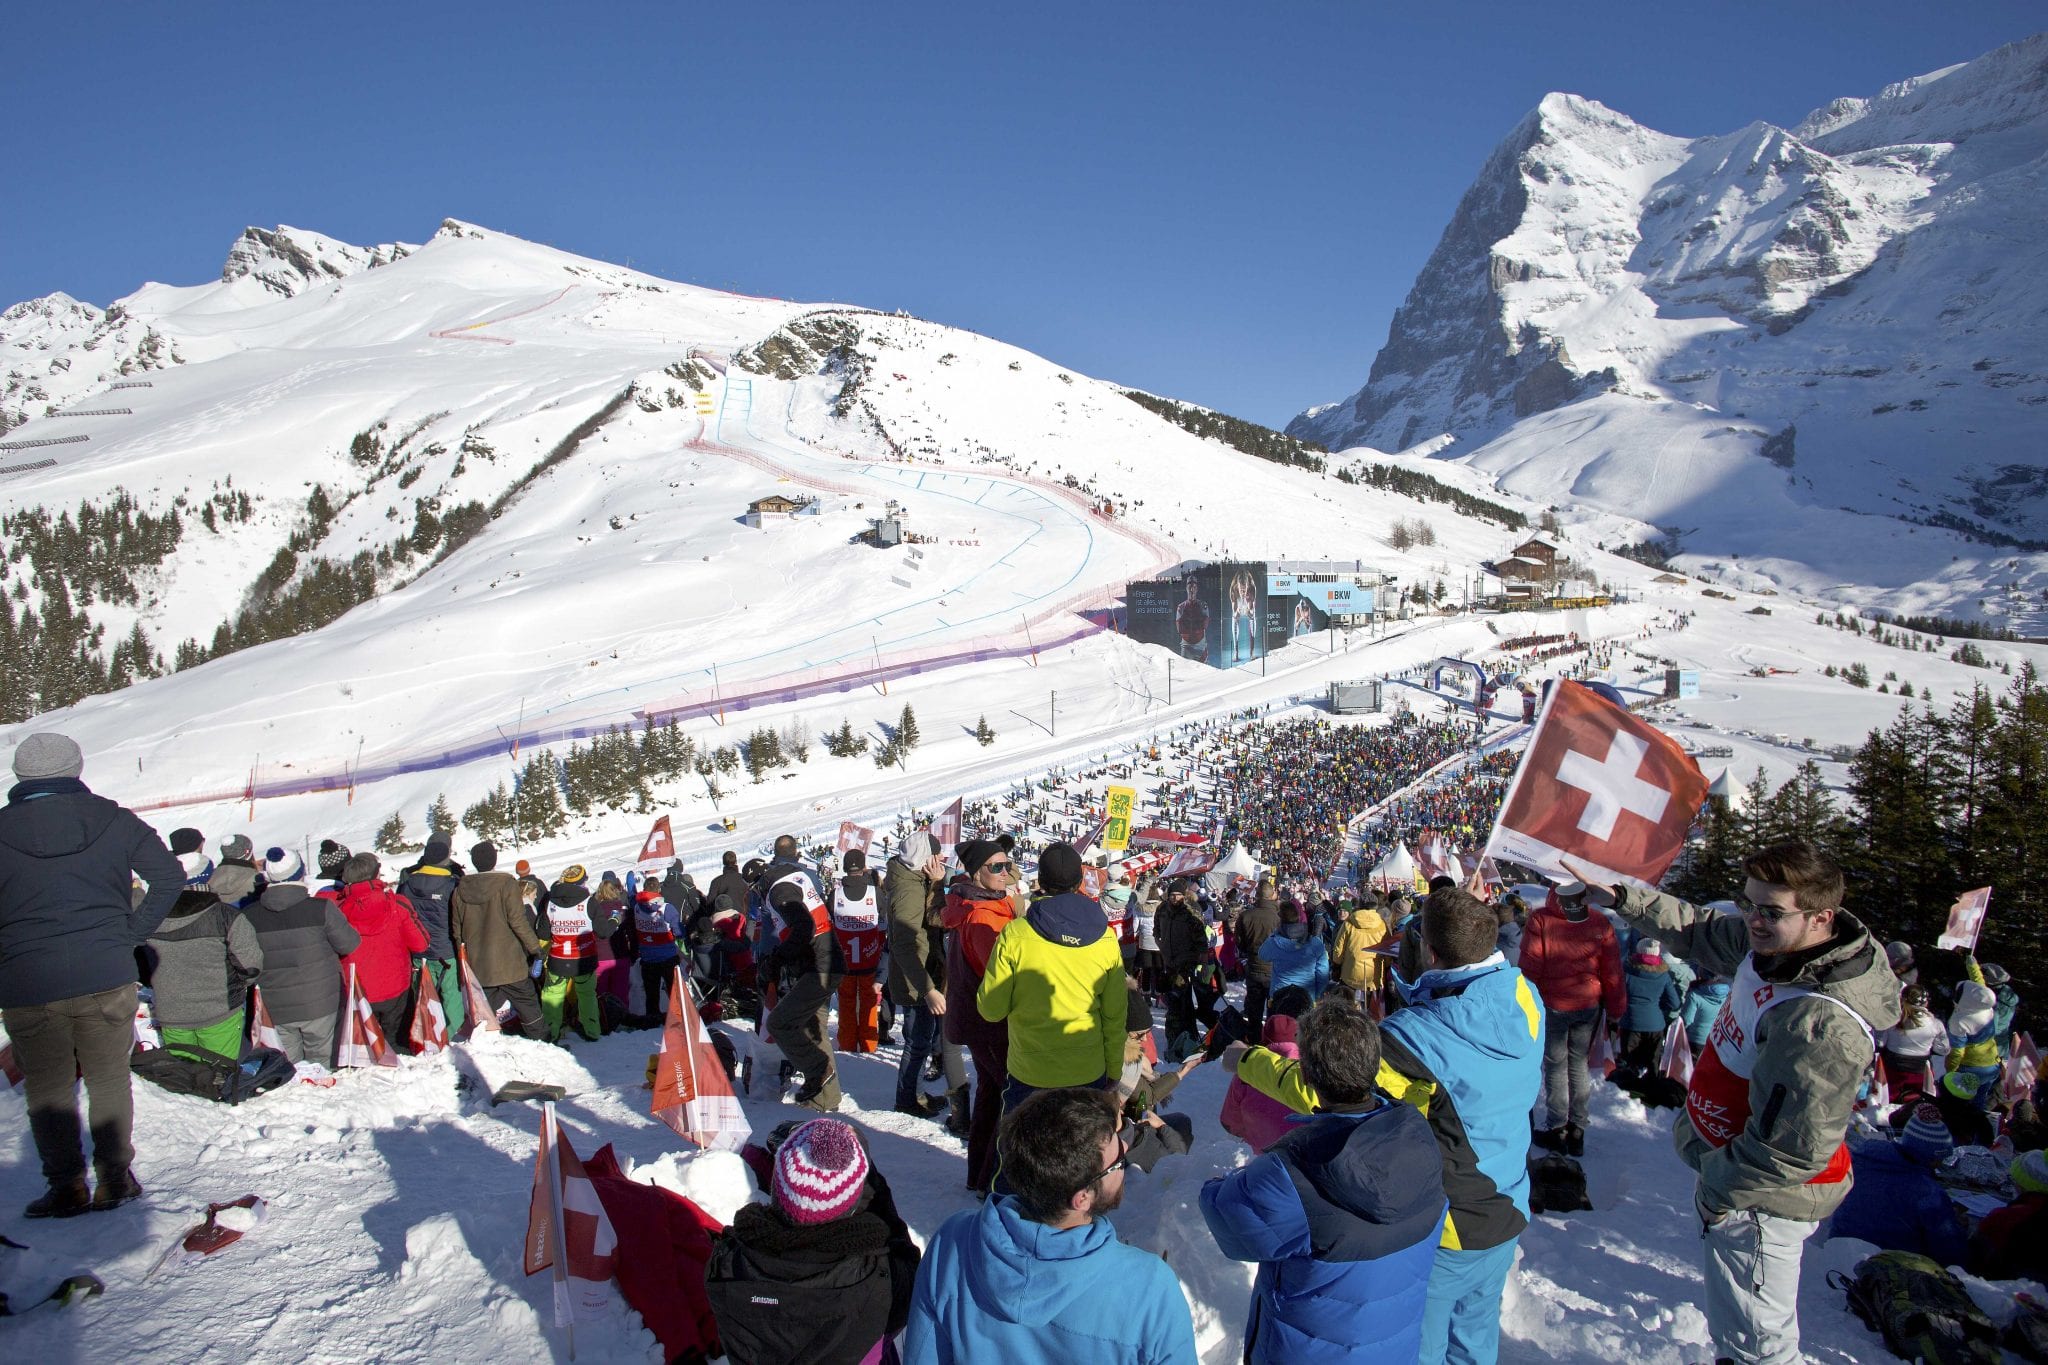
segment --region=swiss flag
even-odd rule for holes
[[[282,1050],[282,1042],[271,1015],[263,1001],[259,987],[250,986],[250,1033],[252,1042],[260,1046]]]
[[[936,846],[944,853],[948,853],[960,841],[962,830],[963,808],[963,798],[956,797],[955,801],[930,823],[929,832]]]
[[[645,862],[673,858],[675,851],[669,817],[664,814],[656,820],[638,856],[637,862]]]
[[[351,966],[337,1051],[336,1067],[399,1066],[397,1053],[389,1044],[360,988],[355,967]]]
[[[1691,1047],[1682,1020],[1675,1019],[1668,1025],[1660,1053],[1659,1067],[1662,1075],[1681,1084],[1690,1082],[1694,1064]]]
[[[850,850],[857,848],[866,853],[872,845],[875,831],[870,828],[862,827],[852,820],[843,820],[840,825],[835,851],[842,856]]]
[[[1539,719],[1484,851],[1562,877],[1578,877],[1565,858],[1604,881],[1652,888],[1682,850],[1692,819],[1706,798],[1708,784],[1696,764],[1670,737],[1577,682],[1559,681]]]
[[[413,1052],[418,1055],[435,1055],[448,1049],[449,1043],[445,1010],[437,987],[426,964],[421,962],[416,988],[414,1008],[409,1028],[409,1039]]]
[[[465,946],[457,945],[457,958],[459,977],[468,1029],[472,1036],[478,1032],[502,1032],[498,1011],[493,1007],[467,961]]]
[[[1106,887],[1108,874],[1105,868],[1090,865],[1083,867],[1081,893],[1091,899],[1100,900]]]
[[[2030,1096],[2039,1076],[2040,1058],[2037,1047],[2029,1033],[2016,1034],[2013,1040],[2011,1054],[2006,1061],[2003,1079],[2005,1098],[2010,1105]]]
[[[652,1116],[671,1127],[679,1135],[709,1150],[739,1151],[751,1135],[751,1127],[695,1005],[681,969],[677,967],[670,993],[669,1007],[656,1064],[654,1090],[650,1106]]]
[[[602,1316],[613,1297],[608,1287],[615,1277],[617,1238],[594,1185],[557,1124],[553,1103],[545,1103],[524,1247],[523,1267],[527,1275],[553,1268],[555,1325],[570,1326],[576,1319]]]

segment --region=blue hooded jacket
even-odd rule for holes
[[[1271,994],[1276,996],[1291,985],[1308,990],[1312,999],[1320,998],[1329,983],[1329,964],[1327,948],[1322,939],[1308,932],[1305,924],[1283,926],[1281,932],[1268,937],[1260,947],[1259,957],[1271,966]],[[1301,931],[1304,935],[1298,940],[1289,933],[1290,928]]]
[[[1204,1218],[1224,1255],[1259,1264],[1245,1336],[1245,1359],[1253,1365],[1417,1359],[1421,1351],[1421,1320],[1446,1210],[1441,1157],[1428,1123],[1416,1108],[1389,1100],[1367,1113],[1325,1113],[1294,1118],[1295,1126],[1254,1162],[1204,1184],[1200,1197]]]
[[[1833,1214],[1828,1237],[1853,1237],[1886,1249],[1927,1255],[1944,1266],[1961,1264],[1968,1246],[1963,1227],[1944,1190],[1927,1165],[1917,1162],[1895,1143],[1881,1139],[1851,1147],[1853,1184],[1849,1194]]]
[[[1451,1205],[1441,1245],[1454,1250],[1487,1250],[1513,1240],[1528,1223],[1530,1116],[1541,1082],[1545,1006],[1535,986],[1497,952],[1477,964],[1426,971],[1406,990],[1408,1005],[1387,1016],[1382,1025],[1381,1088],[1422,1109],[1434,1129],[1444,1164],[1444,1186]]]
[[[1632,958],[1626,965],[1624,979],[1626,1002],[1622,1023],[1624,1031],[1640,1033],[1661,1033],[1679,1012],[1683,1002],[1683,992],[1678,981],[1667,966],[1661,969],[1644,966]]]
[[[1060,1232],[1024,1217],[1013,1197],[1004,1196],[949,1218],[928,1242],[917,1276],[901,1354],[906,1365],[1176,1365],[1196,1360],[1191,1315],[1175,1275],[1159,1257],[1120,1242],[1108,1220],[1098,1218],[1079,1228]]]
[[[1697,981],[1687,990],[1681,1013],[1689,1042],[1696,1054],[1706,1043],[1714,1023],[1729,993],[1730,984],[1726,979],[1711,982]]]

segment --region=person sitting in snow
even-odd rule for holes
[[[1381,1039],[1374,1021],[1348,1001],[1331,1000],[1314,1008],[1300,1021],[1301,1069],[1321,1100],[1314,1117],[1295,1121],[1288,1132],[1251,1163],[1205,1184],[1199,1197],[1204,1218],[1221,1251],[1233,1259],[1260,1263],[1243,1347],[1246,1362],[1287,1365],[1416,1358],[1421,1354],[1424,1304],[1448,1205],[1441,1157],[1428,1120],[1412,1105],[1395,1102],[1377,1090]]]
[[[905,1326],[921,1255],[856,1130],[838,1118],[824,1117],[781,1125],[768,1140],[771,1202],[745,1204],[715,1241],[705,1283],[730,1365],[860,1365],[888,1358],[886,1343]]]
[[[1905,1251],[1928,1256],[1944,1266],[1961,1263],[1965,1250],[1964,1226],[1932,1172],[1954,1151],[1954,1140],[1934,1104],[1924,1102],[1911,1107],[1910,1117],[1895,1142],[1881,1137],[1851,1145],[1853,1183],[1849,1194],[1833,1214],[1827,1237],[1853,1237],[1887,1250]]]
[[[1186,1114],[1160,1114],[1158,1108],[1186,1076],[1205,1059],[1199,1051],[1177,1068],[1161,1072],[1145,1054],[1154,1023],[1149,997],[1135,988],[1127,988],[1128,1029],[1122,1070],[1114,1091],[1124,1106],[1124,1117],[1137,1126],[1129,1155],[1130,1163],[1149,1174],[1161,1156],[1187,1153],[1192,1142],[1192,1119]]]

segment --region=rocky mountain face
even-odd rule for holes
[[[1709,413],[1802,502],[1969,529],[1999,543],[2048,539],[2048,309],[2048,33],[1950,69],[1898,83],[1868,99],[1837,99],[1789,130],[1761,123],[1722,136],[1682,139],[1653,131],[1589,99],[1550,94],[1488,158],[1394,319],[1364,387],[1345,400],[1304,411],[1287,431],[1329,446],[1402,450],[1449,435],[1444,458],[1464,458],[1533,496],[1599,502],[1589,467],[1649,457],[1644,416],[1660,411],[1687,428]],[[1557,424],[1571,404],[1606,413],[1633,399],[1626,444],[1593,445],[1531,473],[1527,423]],[[1684,529],[1715,519],[1690,485],[1678,501],[1605,509]]]
[[[366,249],[325,238],[318,234],[288,227],[267,230],[249,226],[230,250],[220,278],[226,283],[245,277],[284,297],[292,297],[311,285],[343,279],[361,270],[383,266],[408,255],[415,248],[402,244],[388,244]]]

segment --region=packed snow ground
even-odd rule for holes
[[[14,1211],[41,1189],[18,1092],[0,1096],[0,1230],[108,1283],[106,1295],[64,1311],[43,1310],[6,1328],[15,1358],[59,1362],[127,1359],[364,1361],[566,1359],[564,1335],[552,1326],[550,1277],[522,1275],[520,1262],[540,1116],[537,1105],[492,1105],[476,1077],[515,1074],[566,1086],[557,1113],[579,1154],[613,1143],[624,1163],[728,1216],[752,1182],[728,1155],[699,1155],[648,1115],[644,1071],[658,1032],[616,1033],[572,1052],[504,1036],[458,1046],[455,1057],[405,1059],[399,1069],[346,1072],[331,1090],[296,1083],[232,1110],[136,1082],[138,1171],[150,1197],[113,1213],[28,1225]],[[1665,1365],[1707,1359],[1691,1179],[1669,1144],[1670,1110],[1653,1112],[1606,1086],[1596,1090],[1586,1163],[1594,1211],[1533,1220],[1503,1301],[1504,1362],[1636,1360]],[[1197,1198],[1202,1182],[1247,1160],[1249,1151],[1216,1124],[1229,1076],[1209,1065],[1181,1085],[1170,1107],[1195,1119],[1193,1151],[1127,1177],[1124,1206],[1112,1217],[1123,1240],[1163,1254],[1183,1283],[1205,1365],[1238,1360],[1253,1268],[1223,1259],[1204,1228]],[[919,1243],[974,1200],[964,1189],[964,1146],[936,1123],[891,1112],[897,1052],[888,1047],[870,1057],[837,1057],[848,1104]],[[1853,1318],[1825,1275],[1856,1260],[1860,1243],[1812,1247],[1800,1291],[1805,1348],[1816,1362],[1883,1359],[1882,1344]],[[271,1201],[268,1219],[239,1243],[199,1263],[147,1276],[159,1255],[213,1203],[253,1192]],[[578,1361],[658,1362],[653,1337],[623,1305],[605,1320],[577,1325]],[[765,1048],[748,1114],[759,1136],[803,1111],[772,1101],[774,1054]]]

